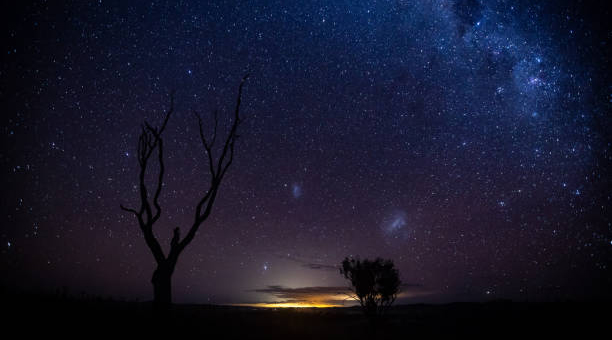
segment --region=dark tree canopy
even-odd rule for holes
[[[343,260],[340,272],[344,277],[350,281],[352,290],[354,294],[352,297],[359,301],[367,316],[374,316],[383,314],[386,309],[392,305],[397,296],[401,282],[399,278],[399,273],[391,260],[386,260],[378,258],[372,261],[367,259],[361,260],[347,257]]]

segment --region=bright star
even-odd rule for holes
[[[530,85],[539,85],[543,82],[542,81],[540,78],[532,76],[533,77],[530,77],[528,82],[529,82]]]

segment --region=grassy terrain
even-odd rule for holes
[[[176,305],[164,315],[153,313],[150,303],[120,302],[96,299],[74,299],[28,296],[16,298],[5,298],[5,331],[13,331],[22,336],[37,336],[88,337],[92,336],[115,337],[173,337],[188,336],[193,339],[212,338],[273,339],[348,339],[389,338],[397,339],[465,336],[483,338],[518,338],[542,336],[549,338],[560,336],[585,339],[599,337],[607,333],[607,323],[612,315],[609,303],[583,303],[571,302],[537,303],[494,302],[486,303],[460,303],[441,305],[407,305],[394,307],[384,319],[374,326],[363,317],[358,308],[303,308],[265,309],[203,305]]]

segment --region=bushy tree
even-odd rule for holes
[[[347,257],[343,261],[340,273],[351,282],[352,297],[360,302],[366,316],[371,317],[382,315],[393,303],[397,296],[401,282],[399,278],[399,272],[394,266],[393,261],[377,258],[372,261],[367,259],[361,260]]]

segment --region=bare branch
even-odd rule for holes
[[[242,79],[238,89],[238,92],[232,125],[224,143],[221,154],[216,162],[212,154],[212,146],[216,140],[218,123],[217,111],[214,112],[215,125],[212,139],[209,144],[204,135],[201,117],[195,113],[198,120],[200,137],[203,145],[207,153],[209,165],[209,170],[211,173],[211,182],[209,188],[197,204],[195,211],[194,222],[183,240],[179,243],[178,252],[182,251],[191,241],[194,237],[200,225],[207,219],[211,212],[222,180],[229,167],[233,163],[235,141],[237,138],[237,129],[241,122],[240,115],[240,109],[243,86],[249,75],[247,74]]]
[[[170,95],[170,107],[166,113],[162,124],[160,128],[155,127],[145,121],[141,127],[141,133],[138,140],[137,158],[140,167],[139,178],[139,184],[140,208],[137,212],[135,209],[120,207],[125,211],[132,212],[137,218],[147,244],[151,250],[157,262],[161,263],[166,260],[165,256],[159,243],[152,232],[152,228],[154,224],[161,216],[161,207],[159,203],[159,198],[163,185],[163,177],[165,172],[165,168],[163,158],[163,141],[161,135],[165,128],[170,117],[174,110],[174,91]],[[155,150],[157,150],[157,159],[159,167],[159,172],[155,186],[152,203],[149,200],[149,195],[147,185],[145,180],[149,163]],[[151,204],[156,208],[154,214]]]
[[[120,205],[120,208],[125,211],[128,212],[130,212],[136,215],[138,215],[138,212],[136,210],[129,208],[127,208],[122,205]]]
[[[170,106],[165,116],[165,118],[159,130],[159,134],[161,135],[165,129],[168,121],[174,110],[174,104],[175,90],[172,90],[170,94]]]
[[[165,170],[163,159],[163,140],[159,137],[157,141],[158,154],[159,170],[158,179],[154,196],[153,203],[156,209],[156,212],[152,219],[152,223],[155,223],[159,218],[161,214],[161,208],[158,201],[162,189],[163,183],[163,178]]]
[[[150,205],[148,201],[148,193],[145,181],[146,170],[148,161],[148,156],[143,159],[143,160],[139,177],[139,182],[140,194],[141,204],[140,215],[142,216],[143,213],[146,213],[147,221],[151,221],[152,217],[152,213]]]
[[[214,145],[216,140],[217,135],[218,123],[218,110],[215,109],[213,112],[214,122],[214,126],[213,135],[211,143],[211,149]]]
[[[212,149],[214,142],[216,138],[216,125],[215,130],[213,137],[213,141],[209,144],[206,139],[203,129],[203,125],[202,120],[199,114],[194,110],[193,112],[197,119],[198,120],[199,134],[207,155],[209,166],[209,171],[211,172],[211,176],[213,179],[216,175],[214,167],[214,161]]]
[[[173,248],[177,246],[179,242],[180,238],[180,229],[181,228],[177,227],[173,230],[173,237],[171,241],[171,247]]]
[[[236,138],[236,132],[239,125],[241,121],[239,114],[241,102],[241,98],[244,84],[250,75],[248,74],[243,77],[243,78],[239,86],[238,95],[235,108],[234,119],[230,132],[225,142],[223,150],[217,165],[217,173],[221,173],[225,158],[229,148],[233,158],[234,147],[233,149],[234,142]]]

